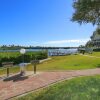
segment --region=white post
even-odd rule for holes
[[[26,52],[26,50],[25,49],[21,49],[20,52],[22,54],[23,58],[23,63],[20,64],[20,74],[23,75],[25,74],[25,66],[24,59],[24,55]]]

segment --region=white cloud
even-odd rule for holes
[[[69,46],[74,46],[85,45],[88,40],[89,42],[89,39],[71,39],[69,40],[57,40],[44,42],[33,41],[29,41],[24,43],[24,46],[31,46],[29,45],[36,46],[50,46],[53,47],[51,46],[58,47],[56,46],[61,47],[66,46],[64,47]]]

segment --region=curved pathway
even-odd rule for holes
[[[81,76],[88,76],[93,75],[100,74],[100,70],[98,67],[97,69],[93,69],[81,70],[76,70],[66,71],[62,71],[42,72],[34,76],[33,75],[22,77],[19,76],[21,75],[16,75],[4,80],[0,80],[0,100],[4,100],[11,99],[13,97],[18,96],[24,93],[31,92],[29,91],[34,91],[40,88],[42,88],[54,83],[59,82],[57,81],[72,79],[70,78]]]

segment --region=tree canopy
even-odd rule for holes
[[[84,23],[92,23],[93,25],[97,24],[95,25],[100,25],[100,0],[74,0],[73,7],[75,9],[75,13],[74,11],[72,18],[72,21],[75,21],[81,24]]]

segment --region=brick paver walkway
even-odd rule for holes
[[[34,76],[29,76],[21,77],[18,75],[17,75],[5,80],[0,80],[0,100],[6,100],[11,98],[12,97],[28,92],[34,90],[44,87],[52,83],[62,80],[66,79],[66,80],[73,77],[82,76],[88,76],[98,74],[100,74],[100,69],[98,68],[96,69],[81,70],[71,71],[59,71],[55,72],[57,71],[51,72],[43,72]]]

